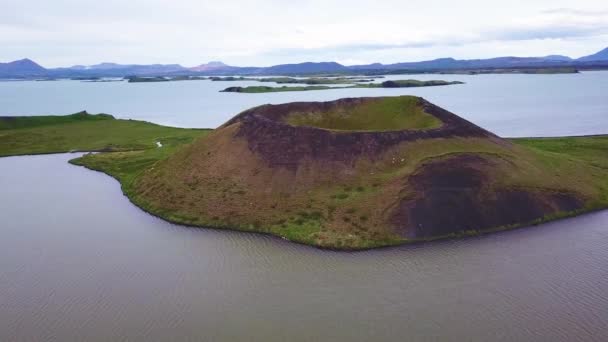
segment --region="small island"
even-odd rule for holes
[[[449,81],[437,80],[423,81],[410,79],[408,80],[391,80],[380,83],[374,83],[356,84],[344,86],[325,86],[321,85],[315,86],[283,86],[277,87],[265,86],[229,87],[219,92],[255,93],[285,92],[298,91],[325,90],[336,89],[369,88],[399,88],[420,87],[441,86],[463,84],[463,82],[457,81]]]
[[[317,90],[338,89],[343,89],[344,87],[315,86],[282,86],[278,87],[264,86],[249,86],[245,87],[236,86],[232,87],[229,87],[219,92],[249,93],[261,93],[282,92],[305,91]]]
[[[290,240],[327,248],[350,249],[368,248],[416,241],[475,234],[532,224],[605,206],[602,195],[607,172],[558,154],[548,153],[501,138],[420,98],[404,96],[399,97],[345,99],[329,102],[303,102],[255,107],[238,115],[210,134],[142,173],[129,191],[134,202],[151,212],[178,223],[270,233]],[[81,164],[90,166],[97,156],[83,158]]]
[[[530,225],[608,207],[608,136],[549,138],[503,139],[421,98],[409,96],[376,98],[351,98],[328,102],[304,102],[259,106],[243,112],[215,130],[170,128],[140,121],[118,119],[106,114],[93,115],[83,112],[68,116],[0,117],[0,156],[77,151],[99,151],[74,159],[71,163],[104,172],[118,179],[126,196],[143,210],[172,222],[194,226],[222,228],[270,234],[292,241],[324,248],[352,250],[480,234]]]
[[[174,76],[170,77],[158,76],[128,76],[124,78],[129,83],[147,83],[160,82],[183,81],[207,80],[208,80],[208,77],[200,76]]]
[[[317,85],[340,84],[352,84],[370,82],[374,81],[376,77],[375,78],[351,76],[352,77],[308,77],[304,78],[282,77],[277,77],[261,78],[257,81],[264,82],[273,82],[279,84],[296,84]]]

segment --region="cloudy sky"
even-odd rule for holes
[[[378,62],[386,63],[423,60],[449,56],[457,58],[481,58],[510,55],[533,56],[560,54],[578,57],[596,52],[608,46],[608,0],[514,0],[497,2],[485,0],[407,0],[342,1],[326,0],[257,0],[253,1],[167,0],[0,0],[0,62],[28,57],[47,67],[106,62],[131,63],[179,63],[186,66],[194,66],[210,60],[220,60],[232,65],[257,66],[307,61],[336,61],[347,64]]]

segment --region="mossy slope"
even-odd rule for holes
[[[608,138],[603,136],[562,138],[502,139],[420,98],[418,97],[348,99],[322,103],[294,103],[275,106],[265,105],[243,112],[216,130],[193,130],[165,127],[139,121],[117,120],[108,115],[92,115],[85,113],[58,117],[0,118],[0,156],[85,150],[122,151],[86,155],[70,162],[113,175],[120,181],[124,192],[133,202],[148,212],[177,223],[269,233],[294,241],[324,247],[346,249],[370,248],[414,241],[487,232],[536,223],[606,207],[608,202]]]
[[[392,130],[380,126],[376,131],[358,131],[360,127],[347,120],[336,126],[325,127],[325,115],[338,112],[358,118],[364,114],[351,115],[359,108],[369,108],[361,113],[390,117],[396,107],[389,105],[395,98],[346,99],[324,103],[298,103],[259,107],[243,112],[213,132],[142,172],[131,185],[129,192],[136,203],[149,211],[176,222],[204,226],[225,227],[275,234],[291,240],[324,247],[354,249],[381,246],[422,239],[428,239],[500,229],[522,225],[605,206],[606,170],[558,153],[550,153],[507,141],[419,98],[401,97],[399,101],[416,103],[402,116],[415,120],[418,116],[430,115],[440,123]],[[316,119],[290,124],[294,117],[311,114]]]

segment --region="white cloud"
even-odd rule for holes
[[[575,56],[594,52],[608,45],[608,10],[604,0],[579,1],[573,9],[570,1],[560,0],[510,1],[509,6],[499,6],[480,0],[462,0],[457,3],[445,0],[407,1],[355,1],[308,0],[295,2],[272,0],[214,2],[191,0],[170,1],[154,0],[94,0],[26,0],[16,1],[0,0],[0,61],[28,57],[48,66],[64,66],[78,63],[91,64],[103,61],[114,61],[124,63],[179,63],[190,65],[218,59],[237,65],[265,65],[312,60],[328,60],[370,62],[393,62],[451,56],[463,58],[494,56],[501,54],[518,55],[563,53]]]

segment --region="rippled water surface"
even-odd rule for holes
[[[222,93],[218,91],[230,86],[260,85],[253,81],[226,82],[192,81],[149,83],[56,81],[52,82],[0,82],[0,115],[32,115],[67,114],[86,109],[90,112],[106,112],[122,118],[140,119],[173,126],[212,128],[217,127],[239,112],[254,106],[269,103],[282,103],[296,101],[324,101],[347,97],[374,96],[391,96],[409,94],[421,96],[502,136],[552,136],[608,133],[608,71],[575,74],[545,75],[411,75],[390,76],[386,79],[438,79],[463,81],[467,84],[440,87],[388,89],[343,89],[315,91],[254,94]]]
[[[478,341],[574,341],[605,340],[608,330],[608,215],[606,211],[546,225],[463,240],[432,243],[356,253],[327,252],[260,235],[180,227],[152,217],[130,204],[113,178],[66,163],[76,155],[51,155],[43,156],[0,158],[0,341],[329,341],[473,340]]]

